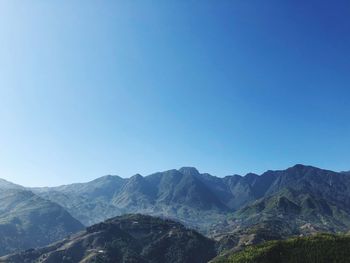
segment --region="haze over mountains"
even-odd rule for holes
[[[297,165],[286,170],[278,171],[268,171],[259,176],[251,173],[244,176],[233,175],[221,178],[205,174],[200,174],[197,169],[189,167],[157,173],[146,176],[136,175],[130,178],[123,178],[116,176],[105,176],[84,184],[77,184],[48,188],[37,188],[31,190],[43,198],[59,204],[85,225],[90,225],[114,216],[126,213],[140,213],[163,216],[179,220],[190,226],[198,228],[204,233],[211,230],[213,223],[220,221],[227,221],[228,213],[239,220],[246,216],[244,225],[256,223],[270,218],[292,216],[291,221],[297,223],[300,228],[303,221],[307,222],[312,219],[313,225],[309,227],[319,227],[329,231],[340,231],[348,228],[350,220],[350,177],[345,173],[338,173],[309,166]]]
[[[27,190],[15,189],[0,189],[0,255],[2,255],[16,251],[33,247],[43,246],[63,238],[71,234],[83,229],[83,225],[58,204],[42,198]]]
[[[2,180],[0,182],[0,255],[31,248],[47,245],[68,235],[83,229],[83,225],[90,226],[116,216],[132,213],[139,213],[173,219],[208,236],[220,241],[222,249],[229,247],[239,249],[248,244],[254,244],[268,240],[285,238],[297,235],[305,235],[321,232],[346,232],[350,230],[350,178],[348,173],[343,172],[339,173],[310,166],[297,165],[285,170],[275,171],[268,171],[260,175],[250,173],[245,176],[234,175],[221,178],[206,174],[199,173],[197,169],[190,167],[155,173],[147,176],[135,175],[130,178],[123,178],[116,176],[104,176],[90,182],[53,187],[27,188]]]

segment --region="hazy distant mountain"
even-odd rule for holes
[[[87,183],[79,183],[50,188],[46,187],[42,188],[34,188],[32,189],[35,193],[44,198],[59,204],[67,210],[72,216],[76,218],[85,225],[91,225],[94,223],[101,222],[111,217],[122,214],[122,211],[111,203],[112,198],[116,192],[120,191],[121,187],[129,180],[115,176],[107,175],[109,176],[104,176]]]
[[[130,178],[121,178],[117,176],[106,176],[87,183],[69,185],[51,188],[39,188],[33,189],[37,194],[61,205],[76,218],[87,225],[99,222],[110,217],[126,213],[140,213],[164,216],[179,220],[192,227],[198,227],[205,233],[209,228],[216,232],[243,226],[247,226],[275,218],[291,220],[293,227],[301,228],[305,222],[304,229],[323,229],[329,231],[343,230],[349,228],[350,202],[350,177],[345,173],[338,173],[309,166],[297,165],[286,170],[270,171],[260,175],[250,173],[245,176],[234,175],[221,178],[206,174],[199,173],[197,169],[189,167],[157,173],[144,177],[140,175],[136,175]]]
[[[86,263],[93,262],[120,262],[161,263],[165,262],[182,263],[204,263],[216,256],[215,246],[215,242],[207,238],[192,230],[187,229],[180,224],[172,221],[141,215],[126,215],[119,217],[113,218],[104,222],[89,227],[84,231],[66,239],[46,247],[34,250],[31,250],[6,257],[0,258],[0,262],[11,262],[15,263],[32,262],[42,262],[51,263],[62,262],[71,263],[82,262]]]
[[[13,235],[15,242],[5,238],[4,251],[43,244],[81,228],[80,224],[68,214],[88,226],[115,216],[127,213],[140,213],[165,217],[183,222],[186,226],[195,228],[218,239],[224,239],[226,243],[239,247],[243,244],[255,244],[265,240],[284,238],[292,235],[307,234],[324,231],[328,232],[349,231],[350,227],[350,176],[346,173],[339,173],[310,166],[298,165],[285,170],[268,171],[260,175],[250,173],[245,176],[234,175],[221,178],[206,174],[199,173],[197,169],[190,167],[155,173],[144,177],[138,174],[126,179],[116,176],[105,176],[89,182],[55,187],[32,188],[35,194],[22,190],[26,188],[0,180],[0,191],[18,191],[13,196],[24,202],[31,199],[21,197],[21,192],[33,195],[31,203],[25,205],[43,216],[41,220],[49,220],[48,226],[56,234],[50,234],[48,238],[38,238],[39,242],[31,240],[22,244],[24,233],[34,233],[28,237],[44,232],[39,228],[25,228],[29,225],[36,226],[31,216],[24,220],[27,224],[19,223],[14,219],[8,219],[10,215],[20,218],[22,212],[29,211],[23,207],[13,210],[10,204],[15,201],[4,197],[1,202],[4,209],[0,211],[0,218],[4,217],[10,226],[16,225],[18,236]],[[52,210],[65,215],[63,220],[51,220]],[[4,210],[7,206],[10,209],[8,213]],[[76,226],[70,229],[71,224]]]
[[[78,184],[49,188],[37,188],[33,189],[37,194],[43,197],[59,204],[66,208],[73,216],[85,224],[90,225],[108,218],[125,213],[140,213],[165,216],[177,219],[195,226],[209,223],[213,220],[217,220],[217,215],[223,216],[229,209],[222,201],[218,195],[214,192],[200,179],[200,175],[196,169],[192,168],[183,168],[179,170],[171,170],[157,173],[144,177],[139,174],[127,179],[123,179],[117,176],[105,176],[84,184]]]
[[[262,223],[270,229],[274,237],[284,237],[292,235],[307,234],[319,232],[344,232],[350,230],[350,177],[344,174],[321,169],[309,166],[297,165],[286,170],[280,171],[269,171],[256,178],[256,183],[263,184],[268,181],[262,197],[242,207],[229,216],[223,222],[216,225],[213,228],[216,235],[224,234],[227,232],[235,236],[242,232],[253,234],[250,238],[254,240],[255,233],[251,230]],[[283,224],[284,228],[273,228],[277,224]],[[267,236],[266,240],[271,239]]]
[[[4,179],[1,179],[0,177],[0,189],[24,189],[26,188],[20,185],[15,184]]]
[[[50,201],[44,199],[27,190],[13,189],[0,189],[0,255],[24,249],[46,245],[55,241],[61,239],[69,234],[77,232],[83,228],[82,224],[75,219],[60,206]]]
[[[306,234],[314,232],[321,232],[325,231],[330,232],[347,231],[350,227],[350,216],[349,212],[344,210],[335,204],[326,199],[306,193],[287,189],[285,189],[272,196],[271,196],[260,199],[252,204],[241,209],[234,214],[235,218],[240,219],[242,226],[251,226],[251,225],[270,220],[278,220],[290,222],[290,225],[296,234],[302,233]]]
[[[350,177],[343,174],[337,173],[308,166],[297,165],[284,171],[270,171],[262,175],[261,179],[268,177],[274,177],[276,178],[266,191],[265,197],[242,209],[236,213],[247,222],[250,220],[257,222],[265,217],[278,218],[289,221],[293,220],[298,222],[297,224],[300,228],[305,224],[311,223],[315,227],[329,231],[343,231],[350,228]]]

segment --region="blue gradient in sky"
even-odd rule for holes
[[[350,1],[279,1],[91,1],[4,1],[0,1],[0,177],[26,185],[52,185],[89,180],[105,174],[116,174],[125,177],[138,173],[145,175],[156,171],[190,165],[218,176],[285,168],[296,163],[303,163],[336,170],[350,170]]]

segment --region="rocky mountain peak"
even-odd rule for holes
[[[179,169],[179,173],[180,172],[185,175],[191,175],[195,176],[200,175],[199,171],[194,167],[183,167]]]

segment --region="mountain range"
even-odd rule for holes
[[[268,171],[260,175],[251,173],[244,176],[234,175],[221,178],[206,174],[199,173],[197,169],[189,167],[157,173],[146,176],[136,175],[130,178],[123,178],[116,176],[105,176],[84,184],[75,184],[50,188],[39,188],[31,189],[35,194],[58,204],[65,208],[70,214],[85,225],[89,225],[99,222],[108,218],[126,213],[141,213],[172,218],[180,221],[207,234],[219,231],[217,227],[227,225],[231,228],[238,226],[247,226],[271,219],[279,218],[283,220],[288,219],[297,232],[307,232],[314,228],[332,232],[343,231],[350,227],[350,178],[347,173],[338,173],[309,166],[297,165],[286,170],[274,171]]]
[[[285,170],[268,171],[260,175],[250,173],[244,176],[234,175],[223,177],[216,177],[206,173],[199,173],[197,169],[190,167],[155,173],[147,176],[135,175],[129,178],[108,175],[89,182],[52,187],[27,188],[0,179],[0,203],[3,208],[0,212],[0,236],[0,251],[2,255],[19,250],[46,245],[63,237],[83,229],[83,225],[88,227],[113,217],[131,213],[138,213],[172,219],[219,241],[223,249],[229,246],[237,248],[269,240],[280,239],[298,235],[307,235],[320,232],[347,232],[350,228],[350,177],[348,172],[335,172],[305,165],[296,165]],[[42,232],[53,233],[43,239]],[[61,214],[60,220],[51,220]],[[18,238],[26,235],[34,238]],[[39,227],[38,222],[43,222]],[[46,220],[51,222],[44,224]]]

